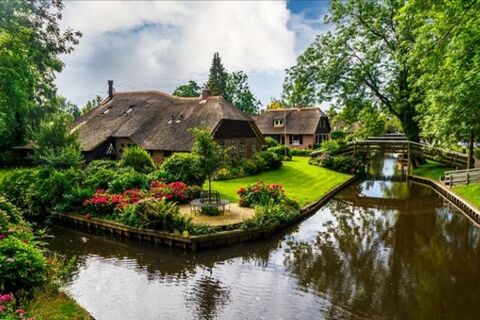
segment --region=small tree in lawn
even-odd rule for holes
[[[211,182],[214,172],[220,167],[223,157],[223,153],[222,149],[214,140],[209,130],[202,128],[193,128],[189,130],[195,136],[195,141],[192,148],[192,152],[198,155],[200,159],[199,170],[206,176],[208,181],[209,201],[211,201],[211,196],[212,192],[211,187]]]

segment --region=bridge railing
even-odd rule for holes
[[[459,170],[451,171],[446,171],[444,174],[444,183],[451,188],[455,185],[462,184],[467,184],[467,185],[472,182],[480,182],[480,168],[476,168],[478,169]]]

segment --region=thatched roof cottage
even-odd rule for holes
[[[118,158],[125,147],[135,144],[140,146],[150,152],[156,162],[160,162],[174,152],[187,152],[191,151],[194,139],[188,129],[201,126],[209,129],[214,137],[220,144],[230,147],[233,156],[240,157],[250,157],[262,148],[263,138],[253,119],[239,110],[220,96],[210,96],[205,90],[199,98],[187,98],[177,97],[157,91],[113,92],[113,81],[109,81],[109,95],[100,105],[76,120],[72,126],[72,131],[78,131],[81,145],[87,160],[91,160],[105,157]]]
[[[331,129],[328,117],[319,107],[304,107],[302,108],[272,109],[267,110],[255,118],[256,123],[264,137],[271,137],[280,143],[285,144],[285,138],[288,146],[296,148],[311,148],[325,140],[329,140],[329,136]]]

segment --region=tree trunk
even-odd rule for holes
[[[469,148],[468,146],[469,151],[468,152],[469,156],[468,158],[467,169],[473,168],[474,166],[474,135],[475,134],[471,133],[469,139]]]
[[[209,176],[207,176],[208,180],[209,190],[209,203],[211,203],[211,194],[212,196],[211,187],[211,177]]]

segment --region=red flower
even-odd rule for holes
[[[91,214],[89,213],[88,212],[85,216],[86,219],[91,219]]]
[[[20,308],[16,310],[15,313],[20,315],[24,315],[25,314],[25,310],[22,308]]]
[[[0,240],[6,238],[6,235],[4,234],[0,234]]]

